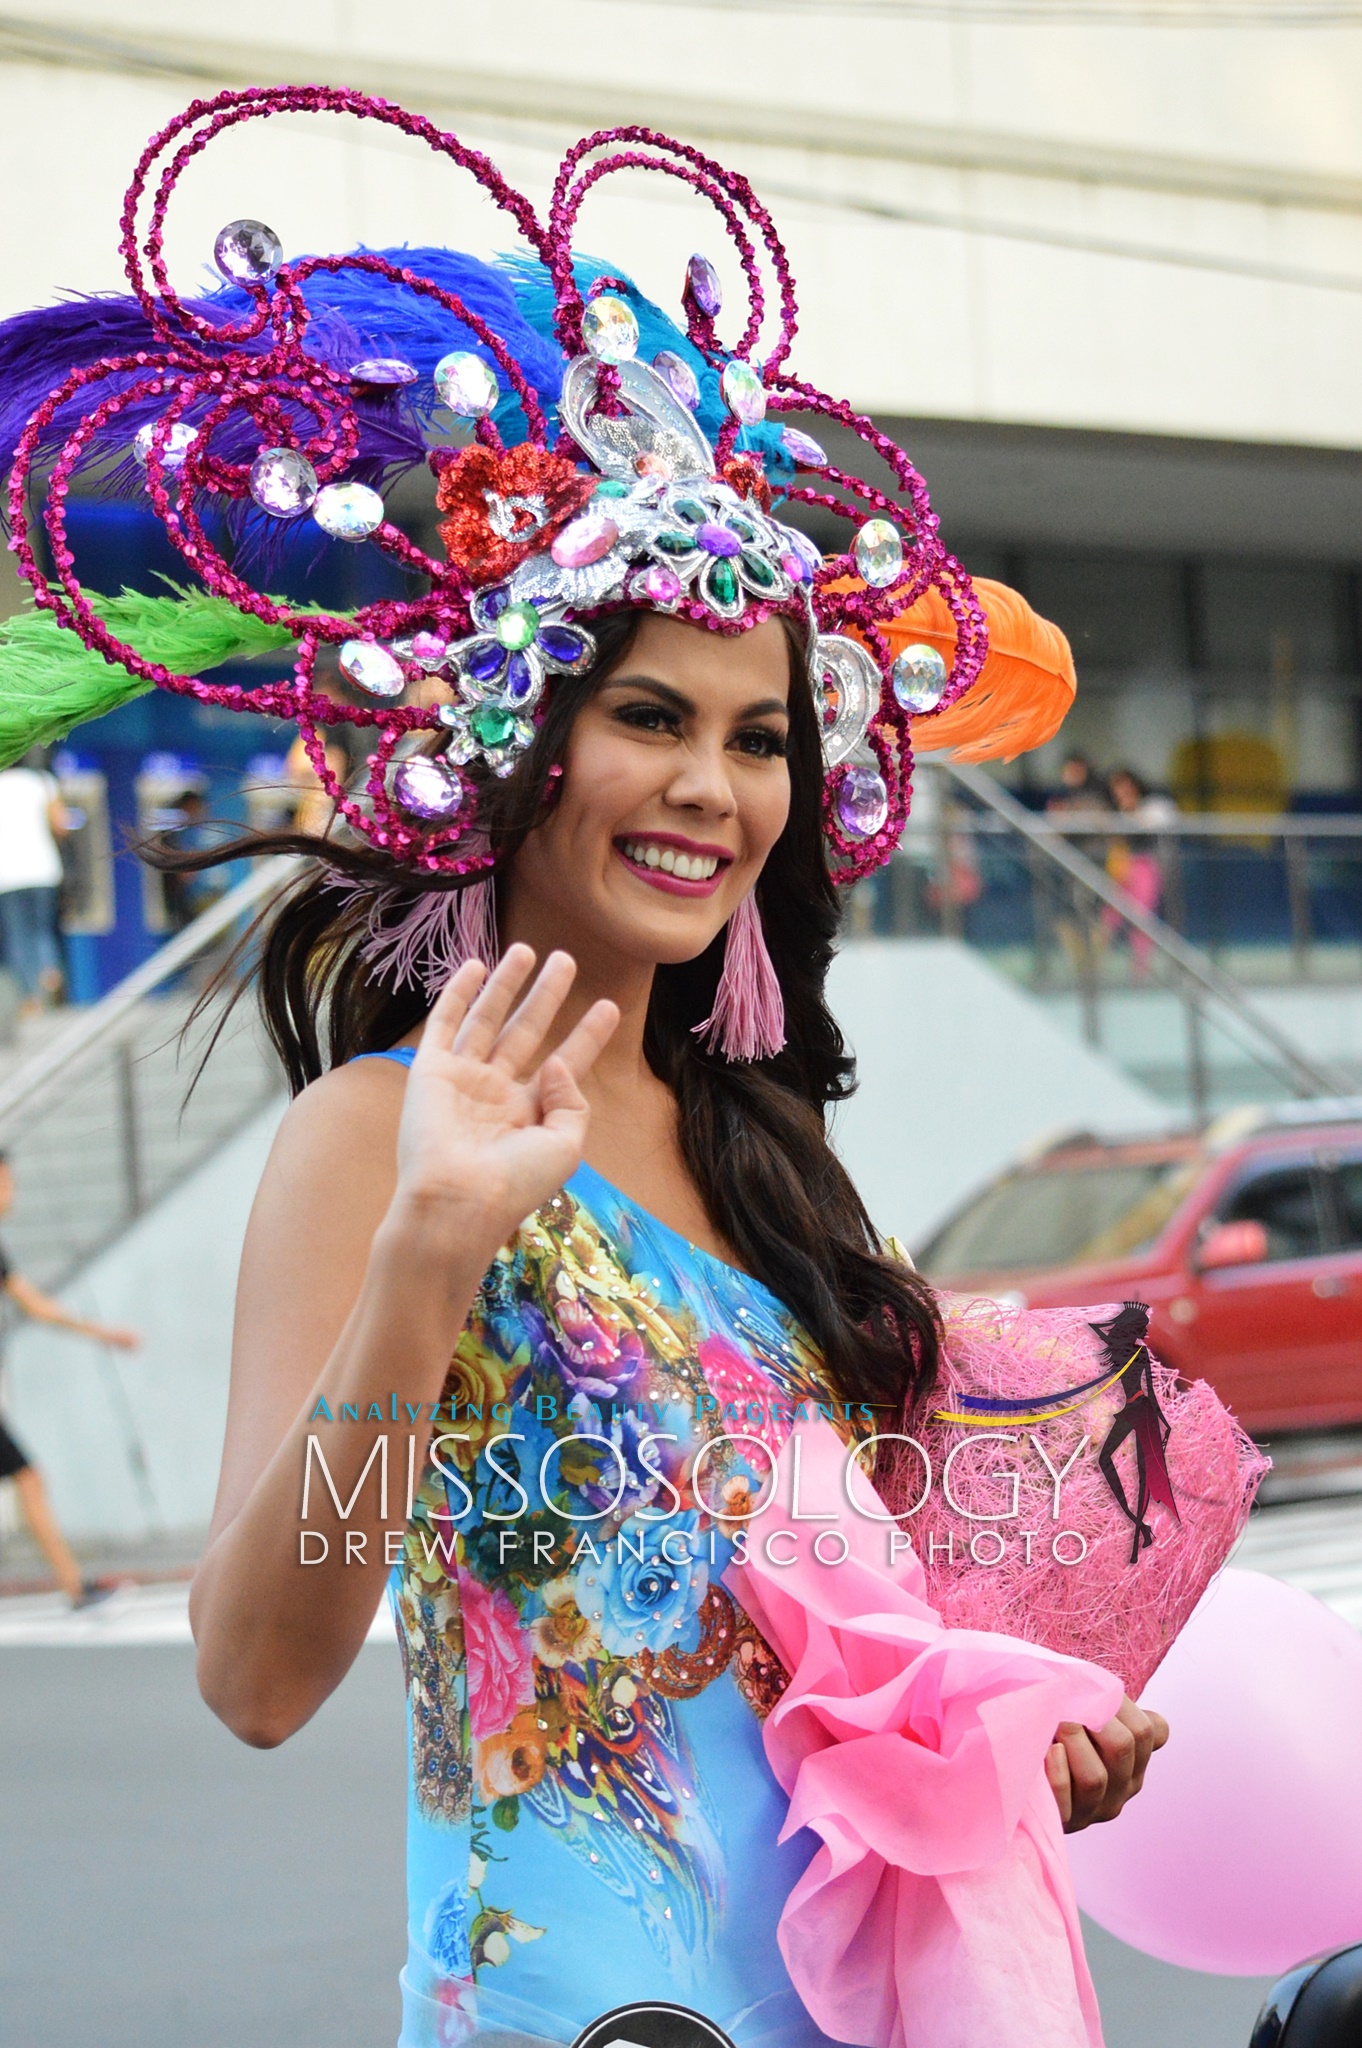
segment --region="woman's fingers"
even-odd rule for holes
[[[417,1054],[418,1063],[427,1053],[451,1050],[456,1036],[486,975],[485,965],[479,960],[464,961],[445,985],[429,1014]]]
[[[491,1051],[517,998],[534,967],[535,955],[528,945],[517,943],[511,946],[490,976],[454,1036],[452,1050],[466,1057],[485,1061]]]
[[[503,1027],[490,1054],[491,1062],[522,1079],[533,1071],[543,1041],[552,1025],[576,975],[576,964],[568,953],[556,951],[549,954],[528,992]]]
[[[619,1006],[607,999],[601,999],[590,1007],[557,1049],[555,1056],[563,1061],[577,1083],[585,1078],[617,1027],[620,1019]]]
[[[1062,1825],[1066,1830],[1072,1818],[1073,1808],[1072,1787],[1066,1750],[1062,1742],[1056,1741],[1051,1745],[1046,1757],[1046,1774],[1059,1811]]]
[[[578,1138],[588,1112],[588,1105],[571,1070],[560,1054],[547,1057],[540,1070],[538,1082],[541,1122],[546,1129],[568,1133]]]

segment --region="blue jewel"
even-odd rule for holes
[[[584,659],[588,651],[588,643],[585,635],[566,625],[549,623],[541,627],[538,636],[538,644],[552,659],[575,665]]]
[[[535,679],[533,668],[523,652],[515,651],[510,654],[507,663],[507,677],[504,690],[505,699],[513,703],[521,703],[533,688]]]
[[[489,639],[474,644],[464,662],[465,671],[476,680],[482,682],[491,681],[501,673],[506,661],[506,650],[499,640]]]
[[[510,601],[510,590],[504,584],[481,595],[481,609],[485,617],[490,621],[495,621]]]

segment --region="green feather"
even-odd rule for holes
[[[51,613],[32,609],[0,622],[0,768],[14,764],[35,744],[50,744],[87,721],[98,718],[155,687],[85,645],[73,631],[60,627]],[[171,585],[174,596],[153,596],[125,589],[118,597],[88,593],[92,607],[114,635],[142,655],[180,675],[196,676],[227,662],[290,649],[295,640],[285,627],[266,624],[220,597]]]

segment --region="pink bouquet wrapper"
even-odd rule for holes
[[[1104,1666],[1120,1675],[1136,1699],[1238,1541],[1268,1463],[1207,1383],[1182,1381],[1150,1355],[1143,1341],[1149,1313],[1138,1303],[1026,1312],[985,1299],[940,1295],[946,1343],[939,1381],[905,1430],[916,1443],[885,1442],[875,1471],[880,1495],[901,1517],[925,1569],[929,1598],[948,1626],[999,1631]]]
[[[1122,1682],[1094,1665],[1001,1634],[943,1626],[912,1548],[890,1558],[892,1524],[867,1481],[856,1481],[857,1513],[844,1491],[848,1448],[826,1423],[798,1423],[779,1453],[774,1503],[750,1529],[747,1560],[729,1567],[724,1580],[790,1672],[789,1685],[763,1726],[767,1758],[790,1803],[782,1839],[807,1826],[821,1843],[783,1909],[777,1936],[792,1982],[815,2022],[832,2039],[869,2048],[966,2048],[1024,2039],[1030,2048],[1101,2048],[1100,2018],[1083,1951],[1058,1812],[1043,1763],[1061,1721],[1101,1727],[1120,1706]],[[813,1545],[823,1531],[829,1560],[848,1547],[843,1562],[820,1562]]]

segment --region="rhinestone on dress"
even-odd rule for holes
[[[214,242],[214,260],[221,274],[231,282],[243,285],[268,283],[274,278],[283,260],[282,244],[274,231],[261,221],[241,219],[230,223],[219,232]]]
[[[903,547],[900,535],[891,522],[882,518],[874,518],[862,524],[855,537],[853,550],[857,571],[866,584],[874,588],[888,587],[898,579],[903,567]]]
[[[183,421],[176,421],[166,434],[161,451],[162,466],[167,470],[174,471],[182,467],[190,448],[197,437],[197,429]],[[147,466],[156,429],[160,422],[152,421],[140,428],[132,441],[134,457],[143,467]]]
[[[676,352],[664,349],[653,357],[653,367],[677,401],[693,413],[698,408],[701,396],[699,382],[689,363]]]
[[[492,414],[500,395],[499,383],[493,371],[481,358],[469,350],[448,353],[437,363],[434,373],[435,388],[440,401],[458,416],[469,418],[483,417]]]
[[[456,770],[446,762],[425,755],[413,755],[400,762],[394,773],[392,787],[397,800],[411,815],[428,820],[448,818],[458,811],[463,798],[463,784]]]
[[[817,468],[826,466],[828,458],[824,449],[814,438],[794,427],[786,427],[781,430],[781,439],[785,452],[798,467]]]
[[[884,827],[888,816],[888,791],[880,774],[873,768],[853,764],[845,771],[836,795],[837,820],[849,837],[861,840],[870,839]]]
[[[722,305],[722,290],[717,271],[711,262],[701,253],[691,255],[687,266],[686,283],[688,293],[701,313],[712,319],[718,315]]]
[[[588,352],[599,361],[615,364],[632,359],[637,351],[640,335],[637,318],[628,303],[616,294],[606,292],[593,299],[585,308],[582,321],[583,342]]]
[[[262,510],[275,518],[292,519],[300,517],[310,509],[318,494],[316,473],[311,463],[297,451],[282,447],[263,449],[251,465],[248,482],[251,497]]]
[[[721,380],[722,393],[729,410],[742,424],[756,424],[765,417],[767,402],[766,390],[758,374],[750,364],[735,357],[725,365]]]
[[[358,688],[375,697],[394,698],[401,695],[405,687],[405,676],[400,662],[387,647],[371,641],[352,639],[341,643],[339,664],[342,674]]]
[[[927,644],[915,644],[903,648],[892,665],[891,680],[895,698],[905,711],[914,714],[930,712],[937,707],[946,688],[948,676],[946,660],[937,649]]]
[[[348,374],[352,384],[378,388],[395,388],[410,385],[418,380],[419,373],[415,366],[401,358],[366,358],[350,365]]]
[[[364,484],[353,481],[326,485],[317,494],[312,507],[312,514],[316,522],[329,536],[351,542],[366,540],[383,522],[385,515],[384,502],[379,493]]]

